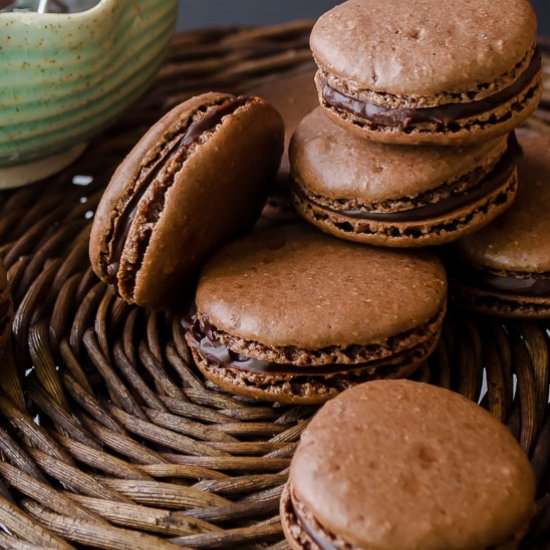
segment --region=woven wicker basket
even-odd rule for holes
[[[162,314],[152,314],[127,306],[108,291],[91,273],[86,253],[91,217],[103,189],[116,165],[152,122],[172,106],[190,96],[208,90],[242,91],[261,77],[311,62],[307,41],[311,23],[299,22],[263,29],[215,29],[176,36],[156,85],[116,126],[93,143],[80,161],[62,174],[29,188],[0,195],[0,253],[7,267],[16,307],[12,348],[0,351],[4,371],[0,381],[0,525],[0,547],[19,550],[83,547],[117,549],[214,548],[218,547],[285,548],[277,514],[279,497],[298,438],[315,410],[311,407],[285,407],[254,403],[221,393],[199,376],[189,359],[179,323]],[[481,403],[510,427],[532,459],[539,488],[539,514],[524,546],[546,548],[550,545],[550,417],[548,413],[548,373],[550,345],[546,326],[533,322],[502,322],[450,313],[439,350],[417,377],[455,390]],[[544,59],[548,87],[542,107],[527,125],[532,132],[550,132],[550,59]],[[484,376],[489,390],[480,396]]]

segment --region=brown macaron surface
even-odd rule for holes
[[[220,245],[253,225],[260,213],[267,196],[270,181],[276,175],[283,149],[284,125],[278,112],[263,100],[255,97],[210,93],[186,101],[171,111],[149,130],[116,171],[97,209],[90,242],[90,258],[95,272],[104,281],[112,285],[125,301],[152,308],[166,307],[174,303],[174,296],[179,296],[201,262]]]
[[[196,311],[187,329],[187,339],[199,368],[206,376],[228,391],[273,401],[318,404],[353,384],[375,378],[408,376],[433,352],[437,343],[446,306],[446,275],[439,261],[429,252],[416,254],[366,247],[334,239],[305,225],[298,224],[259,231],[223,248],[203,270],[196,295]]]
[[[480,144],[451,147],[433,146],[392,146],[359,138],[336,125],[319,108],[304,119],[293,136],[290,153],[294,185],[292,198],[296,208],[307,220],[328,233],[353,241],[391,247],[412,247],[444,244],[479,229],[510,207],[517,192],[517,165],[520,151],[514,136],[502,136]]]
[[[312,63],[289,72],[268,77],[248,89],[246,93],[263,98],[271,104],[281,115],[285,124],[285,149],[287,149],[292,135],[302,119],[319,105],[318,97],[314,81],[315,73],[315,67]],[[288,173],[288,160],[285,154],[280,167]]]
[[[486,550],[490,548],[515,548],[534,514],[535,482],[529,460],[508,429],[486,411],[459,395],[435,386],[403,380],[367,382],[347,391],[325,405],[306,428],[291,465],[289,481],[281,499],[281,517],[286,538],[294,550],[309,548],[338,549],[421,550]]]
[[[262,226],[267,226],[282,223],[298,222],[299,218],[293,207],[290,198],[290,168],[288,156],[288,148],[291,137],[301,120],[319,105],[316,88],[314,83],[315,67],[312,62],[304,66],[290,72],[264,78],[257,84],[247,89],[247,93],[263,98],[276,108],[281,115],[285,124],[285,148],[278,176],[262,213],[262,217],[259,222]]]
[[[540,137],[521,137],[520,142],[524,151],[524,157],[519,166],[520,189],[516,204],[503,216],[479,232],[459,241],[456,246],[459,260],[451,261],[450,267],[458,300],[463,304],[478,311],[512,317],[531,317],[550,318],[550,136]]]
[[[409,0],[350,0],[337,6],[319,19],[312,32],[311,47],[318,66],[317,84],[322,105],[335,121],[352,131],[375,140],[391,143],[427,143],[448,144],[483,140],[507,133],[516,127],[534,111],[542,93],[540,52],[536,49],[536,15],[528,0],[417,0],[412,10]]]

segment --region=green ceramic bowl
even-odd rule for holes
[[[86,11],[70,14],[0,13],[0,187],[7,187],[6,182],[22,165],[35,166],[38,161],[41,173],[54,171],[78,154],[82,147],[78,147],[109,125],[140,96],[155,77],[174,28],[179,0],[101,0],[96,6]],[[14,178],[11,186],[21,184],[32,178]]]

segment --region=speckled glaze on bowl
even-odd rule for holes
[[[29,164],[42,159],[64,155],[108,126],[144,91],[154,78],[161,62],[176,21],[178,0],[103,0],[88,11],[69,14],[0,13],[0,168]],[[7,186],[0,180],[0,187]]]

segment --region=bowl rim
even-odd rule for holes
[[[115,7],[118,0],[99,0],[98,3],[89,9],[80,12],[62,13],[58,13],[50,12],[46,13],[30,12],[8,12],[0,13],[0,26],[2,26],[2,22],[7,22],[20,21],[24,19],[26,25],[38,24],[43,25],[49,23],[58,23],[63,20],[68,21],[81,20],[96,16],[100,12],[110,8],[111,6]]]

